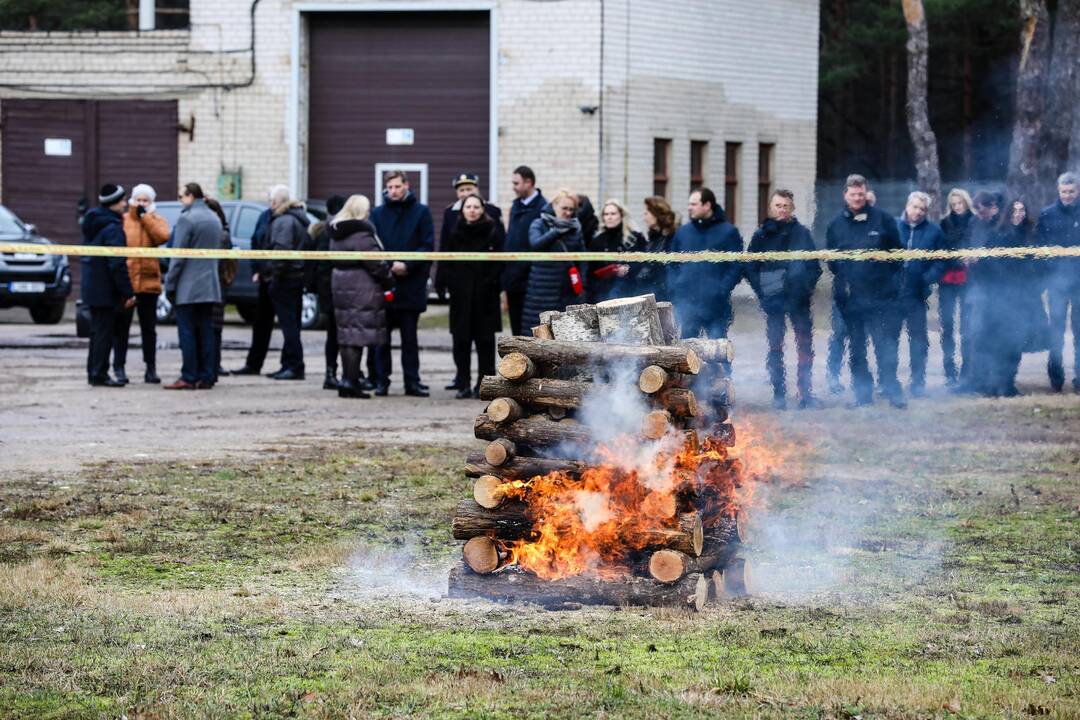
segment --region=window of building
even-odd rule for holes
[[[729,221],[738,224],[739,167],[741,158],[741,143],[727,142],[725,146],[725,196],[724,207]]]
[[[63,2],[40,2],[28,3],[0,2],[0,30],[25,31],[122,31],[139,29],[140,0],[67,0]],[[185,29],[189,27],[189,10],[190,0],[155,0],[151,3],[154,11],[154,29]]]
[[[690,190],[692,191],[700,188],[706,185],[705,179],[708,147],[708,141],[691,141],[690,146]]]
[[[773,190],[774,176],[773,161],[775,145],[771,143],[761,143],[759,147],[758,170],[759,177],[758,188],[758,218],[764,220],[768,215],[768,209],[770,194]]]
[[[671,139],[655,138],[654,143],[654,169],[653,194],[669,200],[668,193],[669,189],[670,173]]]

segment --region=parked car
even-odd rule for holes
[[[268,207],[265,203],[247,201],[223,201],[221,204],[229,223],[233,248],[245,250],[251,249],[251,242],[258,216]],[[225,301],[236,306],[244,322],[250,323],[254,321],[258,296],[258,287],[252,280],[254,269],[251,260],[241,259],[239,263],[236,279],[225,291]],[[319,307],[317,294],[312,290],[304,293],[301,319],[303,329],[313,329],[321,326],[323,309]],[[171,228],[175,227],[183,206],[177,201],[157,202],[157,210],[166,220]],[[174,322],[174,310],[163,292],[158,298],[157,317],[159,322]],[[163,278],[168,269],[168,259],[162,259]],[[318,221],[318,217],[308,211],[309,224]]]
[[[27,307],[34,322],[40,324],[55,324],[60,322],[64,316],[66,301],[72,290],[72,284],[68,257],[58,255],[40,255],[29,253],[1,252],[0,257],[0,308]],[[25,223],[6,207],[0,205],[0,241],[40,244],[52,244],[49,240],[39,235],[34,225]]]

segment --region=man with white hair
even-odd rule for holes
[[[160,263],[157,258],[128,257],[126,263],[136,299],[135,306],[118,313],[113,350],[113,369],[116,382],[128,383],[125,368],[131,322],[137,311],[139,321],[145,370],[144,381],[151,384],[161,383],[156,371],[156,310],[158,298],[162,290]],[[124,215],[123,226],[127,247],[153,248],[163,245],[169,240],[170,229],[166,220],[156,212],[154,188],[147,184],[136,184],[131,191],[127,211]]]
[[[1061,391],[1065,378],[1063,353],[1066,319],[1071,305],[1071,325],[1074,353],[1074,376],[1072,382],[1074,392],[1080,393],[1080,258],[1058,258],[1045,261],[1051,265],[1047,279],[1050,329],[1050,345],[1048,373],[1052,389],[1056,392]],[[1040,213],[1037,228],[1038,245],[1045,246],[1079,247],[1080,240],[1080,176],[1072,172],[1065,172],[1057,180],[1058,200]]]
[[[269,263],[269,295],[274,307],[274,312],[283,334],[283,344],[280,369],[268,376],[276,380],[304,380],[305,369],[301,339],[301,323],[303,284],[303,260],[274,260]],[[269,229],[269,250],[294,251],[301,250],[309,239],[307,218],[302,202],[291,198],[290,189],[282,184],[272,188],[270,197],[271,217]]]
[[[897,310],[900,320],[891,325],[897,336],[897,344],[903,325],[907,326],[911,367],[910,394],[914,397],[925,397],[925,378],[929,345],[927,324],[928,300],[932,290],[932,285],[938,282],[944,273],[947,265],[943,260],[909,260],[904,262]],[[904,249],[911,250],[939,250],[945,247],[945,237],[939,226],[927,220],[931,199],[927,193],[916,191],[909,194],[904,212],[896,222]]]

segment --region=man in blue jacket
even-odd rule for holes
[[[529,235],[529,227],[540,215],[547,202],[540,189],[536,187],[536,177],[532,169],[522,164],[514,170],[512,176],[512,187],[516,197],[511,208],[504,246],[506,252],[530,252]],[[502,287],[505,294],[505,310],[509,312],[512,334],[519,337],[531,329],[522,327],[521,318],[528,284],[530,264],[525,262],[509,262],[504,264],[502,276]]]
[[[899,321],[892,326],[897,335],[897,343],[902,326],[906,324],[909,338],[909,352],[911,365],[910,394],[914,397],[925,397],[925,377],[929,344],[927,324],[927,302],[932,290],[932,285],[938,282],[944,273],[948,263],[938,260],[908,260],[903,263],[901,292],[898,309]],[[920,191],[910,192],[904,212],[897,221],[902,246],[909,250],[942,250],[945,246],[945,237],[939,226],[926,220],[931,200],[929,195]]]
[[[906,405],[897,377],[898,351],[895,323],[898,318],[896,310],[900,289],[902,267],[895,262],[842,260],[827,263],[834,276],[833,288],[834,300],[846,326],[849,338],[849,361],[855,393],[855,406],[865,406],[873,403],[873,379],[867,362],[867,338],[873,338],[882,390],[894,408],[903,409]],[[881,210],[867,203],[867,179],[854,173],[847,178],[844,194],[845,208],[830,222],[826,233],[828,250],[895,250],[901,247],[896,221]]]
[[[742,277],[742,267],[738,262],[709,263],[671,263],[668,267],[668,293],[675,302],[684,337],[697,337],[703,330],[709,338],[725,338],[732,320],[731,293]],[[688,202],[689,221],[676,231],[671,244],[671,252],[725,251],[740,252],[744,249],[740,232],[727,220],[723,209],[718,205],[715,194],[707,187],[691,192]]]
[[[117,311],[134,308],[135,296],[124,257],[97,257],[85,256],[80,259],[81,271],[81,300],[90,310],[90,341],[87,365],[88,381],[91,386],[112,387],[123,387],[125,383],[116,381],[108,374],[109,358],[113,345]],[[112,183],[103,185],[98,198],[100,206],[88,211],[82,221],[81,229],[84,245],[126,248],[126,238],[123,228],[123,215],[126,211],[125,188]]]
[[[1074,377],[1072,383],[1074,392],[1080,393],[1080,258],[1057,258],[1044,261],[1050,264],[1047,278],[1050,331],[1050,346],[1048,373],[1052,389],[1057,392],[1063,388],[1065,377],[1063,353],[1066,319],[1071,304],[1071,324],[1074,352]],[[1058,201],[1040,212],[1037,228],[1037,241],[1040,246],[1080,247],[1080,177],[1069,171],[1058,178]]]
[[[422,383],[420,377],[417,327],[420,314],[426,310],[428,277],[431,263],[426,261],[394,261],[390,267],[395,280],[394,296],[387,310],[387,325],[390,330],[399,329],[402,343],[401,360],[406,396],[429,397],[428,387]],[[371,211],[371,220],[386,251],[429,252],[434,249],[434,229],[430,209],[419,201],[410,189],[407,173],[394,169],[384,176],[383,203]],[[392,369],[391,348],[388,342],[377,350],[381,359],[375,393],[379,396],[387,396]]]

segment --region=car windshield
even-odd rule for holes
[[[179,202],[169,202],[167,203],[158,203],[156,207],[157,213],[163,217],[167,222],[170,228],[174,228],[179,217],[180,213],[183,208]]]
[[[9,234],[19,234],[23,233],[25,228],[22,222],[9,210],[5,206],[0,206],[0,233]]]

